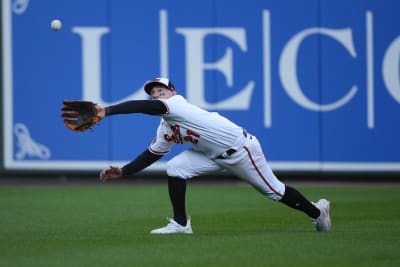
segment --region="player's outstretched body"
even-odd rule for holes
[[[282,203],[306,214],[319,232],[329,232],[331,228],[330,211],[330,204],[328,200],[322,199],[315,203],[310,202],[297,190],[281,182],[272,171],[265,157],[257,137],[251,134],[241,127],[216,112],[209,112],[187,102],[182,96],[178,95],[171,81],[166,78],[158,78],[145,85],[144,90],[151,96],[153,100],[134,100],[107,107],[97,106],[98,116],[102,118],[118,114],[141,113],[160,116],[161,120],[153,142],[134,160],[122,167],[111,166],[100,172],[100,180],[105,181],[118,178],[139,172],[153,163],[169,152],[172,146],[176,144],[191,144],[192,148],[181,153],[170,160],[167,165],[168,185],[169,195],[172,206],[173,216],[165,227],[153,230],[149,233],[156,234],[193,234],[190,218],[186,214],[185,200],[186,190],[186,180],[197,176],[224,169],[248,183],[268,198]]]

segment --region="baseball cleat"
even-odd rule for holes
[[[187,222],[186,226],[183,226],[177,223],[174,219],[170,218],[166,218],[169,220],[169,223],[164,227],[152,230],[151,232],[150,230],[150,234],[191,234],[193,233],[191,225],[190,218],[187,221]]]
[[[317,203],[313,203],[320,211],[321,212],[319,217],[315,219],[311,219],[312,223],[316,226],[317,231],[323,232],[327,232],[331,230],[331,226],[330,211],[330,203],[328,200],[324,199],[320,199]]]

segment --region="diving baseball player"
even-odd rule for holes
[[[189,103],[182,96],[178,95],[171,81],[166,78],[158,78],[145,85],[144,90],[151,96],[153,100],[134,100],[107,107],[97,106],[99,118],[119,114],[142,113],[162,117],[156,135],[150,146],[146,149],[134,160],[122,167],[111,166],[100,172],[100,180],[105,181],[133,174],[142,170],[156,161],[169,152],[172,146],[176,144],[191,144],[191,148],[172,158],[167,164],[168,188],[173,211],[173,216],[165,227],[153,230],[149,233],[156,234],[193,234],[190,218],[187,218],[185,204],[186,180],[196,176],[224,169],[248,183],[269,199],[280,202],[290,207],[303,212],[309,217],[318,231],[331,231],[331,222],[329,213],[330,205],[329,200],[321,199],[315,203],[311,202],[295,189],[283,183],[275,176],[266,159],[257,137],[248,132],[243,128],[217,113],[204,110]]]

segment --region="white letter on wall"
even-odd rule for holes
[[[109,28],[105,27],[74,27],[71,31],[81,36],[82,42],[82,70],[83,94],[82,98],[88,100],[95,102],[103,106],[109,105],[113,103],[103,101],[101,92],[102,88],[101,83],[101,37],[105,34],[109,32]],[[121,100],[115,101],[118,102],[127,100],[147,98],[147,96],[141,87],[137,92]]]
[[[186,58],[187,96],[188,101],[203,108],[210,109],[248,109],[252,92],[255,82],[249,81],[245,88],[235,95],[225,100],[215,103],[208,103],[205,98],[204,75],[204,70],[217,70],[223,73],[229,87],[233,86],[232,59],[232,48],[227,48],[223,57],[215,63],[204,63],[204,40],[207,35],[218,34],[229,38],[237,43],[242,51],[247,52],[245,30],[241,28],[179,28],[175,31],[181,34],[185,37],[186,43]]]
[[[353,86],[349,92],[344,97],[333,103],[323,105],[318,103],[313,102],[304,95],[298,81],[296,68],[297,58],[299,51],[299,47],[302,41],[307,37],[313,34],[324,34],[334,39],[340,43],[345,47],[352,57],[356,58],[356,54],[353,43],[351,29],[337,30],[333,30],[322,28],[312,28],[303,31],[294,36],[287,44],[283,50],[279,65],[279,74],[284,88],[290,97],[301,106],[308,109],[318,111],[328,111],[336,109],[346,104],[355,94],[357,90],[357,86]]]

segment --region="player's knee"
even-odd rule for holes
[[[254,186],[260,193],[264,195],[269,199],[273,201],[280,201],[283,196],[285,191],[285,187],[283,183],[276,183],[274,188],[264,186],[260,187],[258,186]]]
[[[174,168],[169,166],[169,163],[166,171],[168,176],[173,177],[179,177],[177,170]]]
[[[177,161],[173,159],[167,163],[167,169],[166,171],[168,176],[172,177],[176,177],[184,179],[187,179],[192,177],[192,175],[187,171],[183,162]]]

